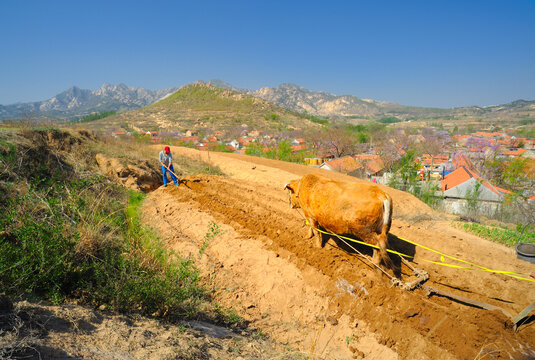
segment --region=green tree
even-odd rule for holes
[[[277,151],[276,155],[278,159],[285,161],[290,161],[292,153],[291,144],[289,140],[284,140],[278,144]]]
[[[245,150],[245,154],[255,156],[262,156],[263,154],[262,146],[258,143],[253,142],[246,146]]]
[[[474,187],[467,189],[464,195],[466,202],[466,207],[467,215],[473,218],[477,218],[478,216],[479,202],[479,198],[482,192],[481,182],[477,181]]]
[[[406,191],[414,189],[417,182],[417,173],[419,168],[419,164],[416,161],[415,149],[410,149],[401,157],[399,161],[394,164],[392,168],[393,170],[393,175],[389,182],[389,186],[400,189]]]

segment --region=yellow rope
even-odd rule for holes
[[[535,279],[526,278],[516,275],[531,275],[528,273],[523,273],[499,270],[495,270],[478,265],[443,253],[412,241],[396,236],[399,239],[416,246],[441,255],[440,262],[424,259],[420,260],[437,265],[460,269],[485,271],[488,272],[502,274],[514,278],[528,281],[535,282]],[[305,219],[306,224],[319,232],[329,235],[339,237],[346,240],[364,245],[374,248],[379,249],[378,245],[369,244],[365,242],[353,239],[335,234],[331,232],[318,229],[314,227]],[[474,267],[468,267],[445,263],[445,258],[449,258],[453,260],[467,264]],[[387,249],[387,252],[410,258],[414,258],[413,256],[407,255],[393,250]]]

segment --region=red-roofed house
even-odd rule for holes
[[[442,191],[445,198],[452,198],[465,199],[469,193],[472,193],[476,187],[479,187],[479,192],[478,201],[487,201],[500,202],[503,200],[503,196],[512,192],[492,185],[490,183],[483,179],[474,171],[463,166],[445,176],[445,177],[441,182]]]
[[[452,162],[455,169],[457,169],[463,166],[467,168],[472,168],[474,167],[470,159],[462,153],[456,153],[452,158]]]
[[[362,164],[354,159],[351,155],[331,160],[322,164],[320,167],[327,170],[336,171],[350,175],[355,176],[362,176],[364,172],[364,168]]]
[[[424,154],[421,159],[421,163],[426,169],[435,170],[433,169],[438,168],[442,165],[448,163],[449,159],[449,155],[438,155],[434,156],[429,154]]]
[[[302,144],[300,145],[295,145],[291,146],[292,152],[297,152],[299,151],[308,149],[308,145],[306,144]]]
[[[367,175],[372,176],[380,176],[383,174],[381,173],[384,168],[384,167],[383,163],[381,159],[371,159],[373,160],[368,160],[364,162],[364,166],[366,170]]]
[[[241,138],[240,138],[237,140],[241,146],[242,147],[247,147],[245,146],[249,145],[250,142],[248,140]]]
[[[459,214],[465,213],[470,208],[468,199],[474,198],[477,201],[475,210],[480,214],[487,215],[492,215],[498,210],[501,203],[507,194],[511,194],[511,191],[494,186],[482,178],[472,170],[462,166],[457,169],[448,175],[441,181],[442,191],[444,198],[444,204],[449,212]]]
[[[527,149],[531,150],[535,150],[535,140],[527,139],[524,145],[524,148]]]
[[[186,136],[184,137],[180,137],[177,139],[177,143],[180,144],[185,144],[189,143],[196,144],[198,143],[199,137],[197,136]]]
[[[380,156],[375,154],[358,154],[353,156],[356,160],[362,164],[365,169],[366,174],[369,176],[381,176],[384,168],[384,163]]]
[[[505,156],[514,157],[523,155],[528,150],[524,149],[517,149],[515,150],[510,150],[502,151],[501,154]]]

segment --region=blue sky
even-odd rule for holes
[[[43,1],[1,0],[0,8],[0,104],[45,100],[74,85],[94,90],[106,82],[155,89],[183,85],[196,80],[220,79],[236,86],[254,89],[286,83],[295,83],[310,89],[419,106],[444,107],[499,104],[519,99],[535,100],[535,0],[471,1],[405,0],[379,1],[252,1],[112,1]]]

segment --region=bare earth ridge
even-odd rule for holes
[[[307,230],[298,211],[289,209],[287,195],[282,189],[288,181],[312,172],[320,172],[332,178],[353,181],[363,181],[341,174],[289,163],[234,154],[200,152],[192,149],[172,147],[173,155],[206,161],[222,169],[226,177],[202,175],[188,178],[178,187],[160,188],[149,194],[143,206],[144,220],[159,230],[168,247],[197,260],[204,276],[216,291],[216,301],[235,310],[253,326],[291,348],[313,357],[330,359],[365,358],[370,359],[465,359],[503,358],[524,359],[535,357],[535,322],[523,326],[515,333],[509,320],[501,311],[490,311],[467,306],[442,297],[428,296],[422,288],[410,292],[392,286],[391,281],[350,251],[346,251],[331,238],[324,249],[314,248],[311,241],[305,240]],[[438,254],[403,243],[396,236],[405,238],[443,252],[490,268],[528,273],[535,270],[535,266],[517,259],[514,250],[460,231],[452,227],[447,216],[435,212],[413,196],[403,192],[384,187],[394,200],[394,218],[390,240],[393,247],[415,257],[412,265],[429,273],[430,279],[426,285],[501,307],[515,315],[535,299],[535,284],[493,273],[455,269],[427,263],[423,259],[440,261]],[[211,223],[217,223],[222,232],[209,241],[205,251],[199,254]],[[402,281],[410,277],[409,268],[402,266]],[[359,246],[357,250],[370,254],[368,248]]]

